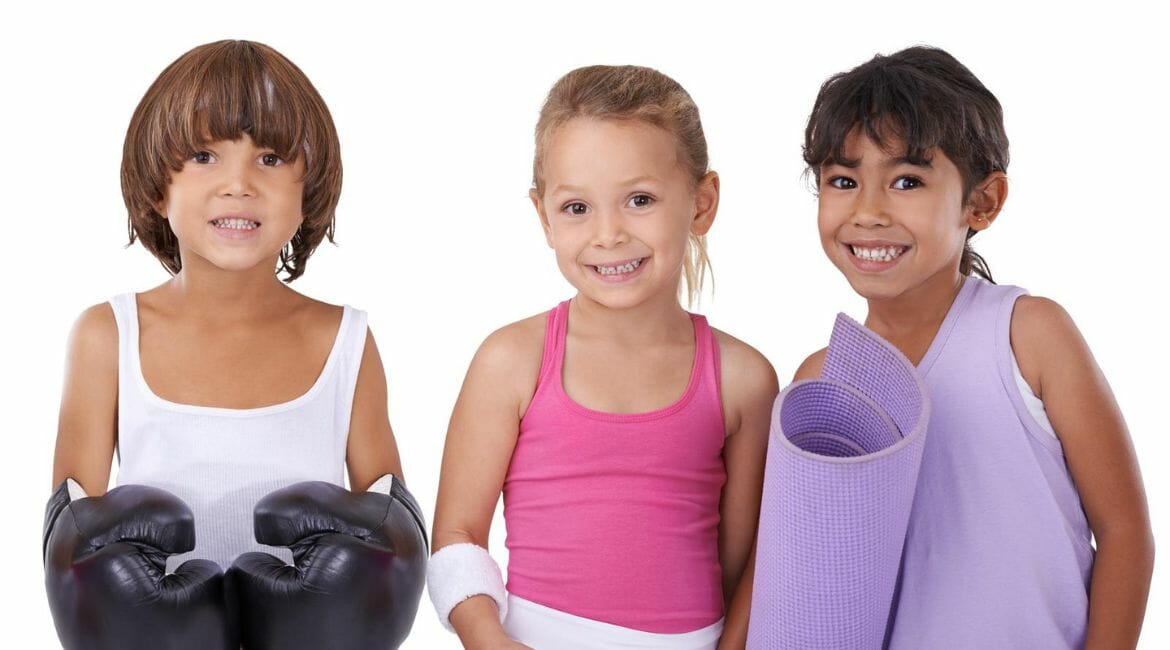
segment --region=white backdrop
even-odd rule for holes
[[[6,7],[0,30],[5,151],[0,157],[4,218],[10,226],[1,257],[4,427],[3,504],[12,528],[0,541],[9,576],[6,634],[20,636],[22,647],[53,647],[56,642],[43,593],[40,549],[67,332],[78,312],[121,291],[146,289],[166,279],[165,271],[140,247],[125,249],[125,218],[118,178],[122,139],[132,110],[154,77],[174,58],[197,44],[224,38],[247,38],[271,44],[297,63],[318,87],[333,112],[344,150],[345,186],[338,214],[338,246],[323,246],[295,287],[319,299],[366,308],[385,362],[390,388],[390,411],[409,485],[431,516],[446,422],[476,345],[495,327],[550,307],[570,293],[543,241],[528,195],[535,118],[544,94],[559,75],[582,64],[635,63],[656,67],[680,80],[700,105],[714,168],[722,173],[723,202],[709,241],[717,285],[700,307],[715,325],[757,346],[787,378],[806,354],[824,344],[836,310],[864,317],[864,305],[822,255],[815,230],[815,200],[801,176],[800,146],[804,123],[822,79],[872,56],[922,42],[946,48],[971,68],[1002,101],[1012,147],[1011,196],[996,226],[974,240],[999,280],[1056,299],[1075,317],[1114,387],[1142,462],[1157,537],[1170,540],[1170,480],[1157,464],[1167,450],[1165,418],[1158,415],[1170,362],[1163,331],[1162,234],[1167,224],[1165,161],[1170,149],[1162,90],[1170,55],[1162,22],[1121,1],[1090,10],[1027,11],[1027,3],[901,4],[820,3],[764,10],[730,3],[590,2],[461,6],[443,1],[390,9],[356,8],[340,3],[146,3],[114,9],[106,3]],[[1170,594],[1156,574],[1142,648],[1170,647]],[[407,648],[457,648],[425,597]],[[501,520],[492,534],[493,553],[504,562]]]

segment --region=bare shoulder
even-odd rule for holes
[[[1011,347],[1021,374],[1037,396],[1043,398],[1044,376],[1075,361],[1080,363],[1091,359],[1091,353],[1071,317],[1063,307],[1051,299],[1035,296],[1021,296],[1016,301],[1013,309],[1010,328],[1010,339]]]
[[[544,335],[547,312],[501,327],[484,339],[470,365],[452,416],[452,431],[474,430],[479,431],[493,430],[502,435],[501,440],[509,440],[515,443],[516,425],[528,410],[541,372],[541,363],[544,353]]]
[[[766,413],[779,390],[776,372],[764,355],[748,344],[720,330],[712,328],[720,352],[720,385],[726,425],[729,435],[739,430],[745,414]]]
[[[507,368],[514,370],[529,368],[539,369],[542,358],[548,312],[544,312],[501,327],[487,336],[476,353],[476,363]]]
[[[746,385],[765,385],[777,383],[775,370],[765,356],[752,346],[720,330],[712,328],[720,353],[722,379],[725,389],[728,381]]]
[[[294,292],[295,297],[291,306],[291,310],[295,318],[302,324],[306,331],[310,332],[316,337],[323,337],[331,341],[336,333],[340,323],[344,316],[344,306],[323,302],[298,293]]]
[[[68,346],[70,362],[84,360],[105,365],[115,370],[117,366],[118,334],[117,323],[110,303],[99,303],[84,310],[77,318],[70,333]]]
[[[794,381],[819,377],[822,372],[823,366],[827,351],[827,348],[823,348],[808,356],[801,364],[798,368],[793,378]]]
[[[57,484],[67,476],[80,482],[90,494],[97,495],[105,492],[117,435],[118,363],[118,331],[113,311],[108,302],[88,307],[76,320],[69,337],[64,383],[62,392],[53,469],[53,485]]]
[[[1025,295],[1016,299],[1011,320],[1011,334],[1014,343],[1018,336],[1022,342],[1040,343],[1050,335],[1077,329],[1071,318],[1063,307],[1049,298]]]

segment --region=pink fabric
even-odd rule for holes
[[[718,347],[704,317],[691,314],[695,335],[695,358],[688,386],[676,403],[656,411],[637,414],[615,414],[593,411],[573,401],[563,390],[562,373],[569,301],[550,312],[542,368],[534,396],[523,420],[504,486],[504,508],[509,553],[507,590],[520,597],[573,615],[643,631],[668,634],[693,631],[714,624],[723,614],[722,576],[718,556],[719,503],[726,476],[721,454],[725,433],[720,395]]]

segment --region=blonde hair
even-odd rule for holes
[[[550,90],[541,111],[535,130],[535,152],[533,168],[533,186],[538,194],[544,194],[544,181],[541,171],[551,137],[558,128],[577,117],[612,120],[627,120],[643,122],[663,129],[674,135],[678,144],[679,158],[694,182],[698,183],[709,171],[707,147],[697,106],[685,89],[670,77],[654,69],[638,66],[607,66],[598,65],[578,68],[561,77]],[[691,233],[683,265],[683,275],[689,304],[694,304],[701,292],[704,279],[711,274],[711,265],[707,253],[705,236]]]

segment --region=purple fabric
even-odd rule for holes
[[[757,546],[756,569],[748,642],[748,648],[807,648],[815,650],[881,648],[886,633],[931,407],[925,387],[911,363],[895,348],[842,313],[835,323],[821,378],[794,382],[780,393],[774,407]]]
[[[1013,307],[1024,290],[967,278],[918,370],[928,388],[934,404],[906,540],[905,555],[890,644],[893,649],[945,648],[949,650],[1018,649],[1070,649],[1083,647],[1087,623],[1088,593],[1094,555],[1087,521],[1058,440],[1035,423],[1021,397],[1013,375],[1010,330]]]

